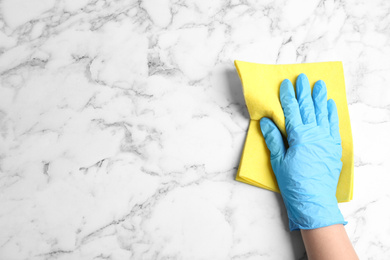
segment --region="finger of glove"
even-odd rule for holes
[[[308,124],[317,122],[316,121],[315,112],[312,98],[310,85],[308,79],[305,74],[300,74],[297,79],[296,86],[297,95],[297,99],[299,104],[300,112],[303,124]]]
[[[324,81],[320,80],[315,83],[313,90],[313,101],[314,105],[317,124],[319,126],[329,129],[328,111],[327,104],[327,91],[326,86]]]
[[[280,90],[280,97],[281,103],[284,113],[286,123],[286,128],[287,132],[291,131],[294,128],[300,125],[302,125],[301,114],[300,116],[299,106],[297,100],[295,96],[295,92],[292,83],[287,79],[286,79],[281,83]]]
[[[269,118],[263,117],[260,121],[260,127],[268,148],[270,151],[271,156],[271,160],[282,157],[285,154],[286,150],[281,133],[280,132],[276,125]]]
[[[330,128],[330,133],[333,138],[336,142],[337,144],[341,144],[341,139],[339,129],[339,121],[336,104],[335,103],[332,99],[329,99],[327,103],[328,112],[328,116]]]

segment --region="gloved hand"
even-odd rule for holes
[[[308,79],[305,74],[300,74],[297,79],[296,87],[297,97],[296,99],[293,85],[287,79],[282,82],[280,89],[280,98],[285,117],[288,146],[287,150],[280,132],[272,120],[264,117],[260,121],[261,130],[271,155],[271,162],[288,214],[290,230],[305,229],[313,229],[338,224],[347,224],[339,210],[336,195],[337,186],[342,166],[341,158],[342,154],[341,140],[339,130],[337,110],[335,102],[331,99],[327,102],[327,93],[325,83],[321,80],[316,83],[313,89],[313,100]]]

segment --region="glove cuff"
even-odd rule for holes
[[[314,229],[333,225],[337,224],[341,224],[346,225],[348,222],[344,220],[344,218],[338,206],[336,198],[335,201],[332,205],[327,204],[315,203],[309,203],[301,204],[300,207],[291,208],[287,207],[288,216],[289,220],[289,225],[290,231],[304,229]]]
[[[332,220],[319,222],[317,223],[313,223],[309,225],[303,225],[299,223],[295,223],[293,220],[289,219],[289,225],[290,231],[299,230],[303,229],[306,230],[314,229],[318,228],[325,227],[337,224],[343,224],[344,226],[349,223],[347,222],[349,221],[345,221],[343,217],[342,217],[337,220]]]

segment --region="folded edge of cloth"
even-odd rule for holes
[[[332,98],[336,102],[339,118],[339,124],[343,150],[342,155],[342,159],[343,165],[338,184],[336,196],[339,202],[347,202],[353,199],[353,170],[354,170],[352,133],[347,103],[345,86],[342,62],[326,62],[295,64],[277,65],[271,65],[254,63],[235,60],[234,62],[238,73],[242,83],[245,101],[250,115],[250,120],[249,127],[238,170],[236,180],[276,192],[280,192],[277,183],[270,161],[270,154],[260,130],[259,121],[264,116],[271,118],[281,131],[283,136],[286,137],[284,116],[279,99],[279,88],[282,81],[287,78],[295,85],[296,78],[301,73],[305,73],[309,80],[311,87],[320,79],[324,81],[327,87],[328,95],[328,99]]]

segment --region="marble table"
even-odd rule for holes
[[[361,259],[390,259],[390,159],[390,2],[386,0],[370,1],[265,1],[243,0],[220,1],[147,0],[143,1],[65,0],[2,0],[0,7],[0,259],[305,259],[305,250],[299,232],[288,232],[286,211],[280,195],[234,181],[248,125],[248,115],[241,90],[241,84],[233,64],[234,59],[253,62],[275,64],[332,61],[343,61],[354,141],[355,161],[355,194],[352,202],[339,205],[348,223],[346,230]]]

